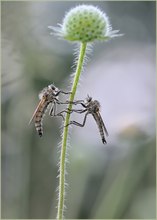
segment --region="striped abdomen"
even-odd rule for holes
[[[43,135],[43,128],[42,121],[44,116],[49,104],[51,103],[47,101],[45,101],[38,109],[34,118],[34,119],[36,130],[40,137]]]

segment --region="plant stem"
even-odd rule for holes
[[[62,220],[63,218],[64,201],[65,193],[65,174],[66,152],[67,144],[68,130],[68,126],[65,125],[69,124],[70,119],[70,115],[68,112],[66,115],[64,126],[62,144],[60,161],[59,176],[59,195],[58,206],[57,219]],[[77,88],[77,87],[82,69],[83,65],[83,63],[86,51],[87,43],[81,43],[80,48],[80,49],[76,71],[73,83],[71,92],[72,92],[69,99],[70,102],[73,102]],[[68,109],[69,109],[69,113],[72,108],[72,104],[69,104]]]

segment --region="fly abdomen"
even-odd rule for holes
[[[43,130],[42,123],[41,121],[37,123],[36,121],[35,125],[36,129],[38,134],[39,134],[40,138],[43,134]]]
[[[103,144],[106,143],[107,143],[105,137],[102,123],[101,118],[100,119],[99,115],[95,114],[92,114],[97,124],[101,137]]]
[[[40,137],[43,135],[43,131],[42,118],[44,116],[39,115],[37,117],[36,115],[35,122],[35,126],[36,130]]]
[[[41,106],[40,107],[37,112],[35,118],[35,126],[36,130],[40,137],[43,135],[43,127],[42,120],[44,116],[48,106],[50,102],[46,102]]]

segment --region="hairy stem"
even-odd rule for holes
[[[62,144],[60,161],[59,176],[59,195],[58,206],[57,219],[62,220],[60,219],[63,219],[64,199],[65,195],[65,175],[66,151],[67,146],[68,130],[68,126],[65,127],[65,125],[69,124],[70,119],[70,115],[68,112],[66,115],[64,126]],[[70,102],[73,102],[77,88],[77,87],[82,69],[83,65],[83,63],[86,51],[87,43],[81,43],[77,66],[75,75],[73,83],[71,92],[72,92],[69,99]],[[72,104],[69,104],[68,109],[69,109],[69,113],[72,108]]]

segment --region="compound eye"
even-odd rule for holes
[[[53,85],[49,85],[49,87],[48,85],[49,89],[55,90],[57,88]]]

